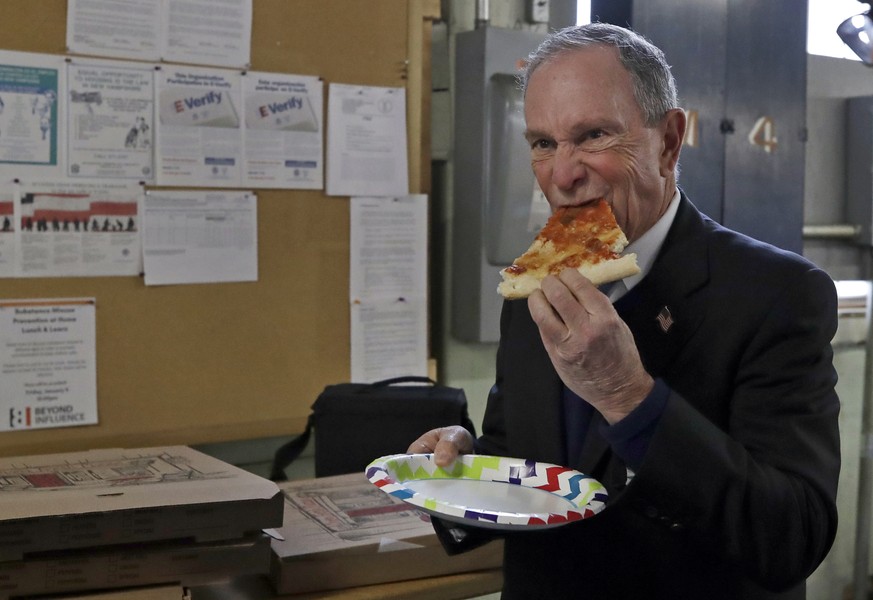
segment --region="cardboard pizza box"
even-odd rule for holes
[[[0,598],[128,588],[172,583],[186,587],[206,585],[224,581],[230,578],[256,574],[267,575],[270,563],[270,538],[264,534],[254,534],[240,539],[205,543],[161,542],[90,549],[69,550],[35,555],[19,561],[0,562]]]
[[[285,523],[277,532],[285,539],[273,539],[270,580],[277,594],[288,594],[337,589],[495,568],[502,564],[502,542],[496,541],[461,555],[448,556],[440,545],[427,515],[379,490],[361,473],[279,483],[285,497]]]
[[[0,561],[19,560],[30,553],[121,544],[174,540],[199,542],[232,539],[282,525],[283,514],[282,494],[275,483],[184,446],[134,449],[112,449],[0,459]]]
[[[192,596],[190,590],[178,585],[161,585],[159,586],[151,586],[78,594],[78,593],[42,596],[43,600],[144,600],[191,600]]]

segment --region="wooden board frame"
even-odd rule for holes
[[[349,205],[347,197],[327,197],[322,191],[258,190],[258,282],[148,287],[137,277],[0,279],[0,299],[94,297],[97,303],[98,426],[0,432],[1,456],[100,448],[205,443],[289,435],[302,430],[314,399],[325,385],[349,380]],[[430,24],[439,14],[438,0],[254,0],[251,70],[320,76],[325,82],[406,87],[411,193],[428,193],[430,185]],[[65,54],[66,1],[62,0],[4,0],[0,28],[0,46],[5,50]]]

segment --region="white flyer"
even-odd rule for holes
[[[19,177],[62,177],[65,128],[65,103],[60,101],[60,96],[66,88],[64,81],[66,69],[63,56],[5,51],[0,50],[0,176],[12,179]]]
[[[245,156],[243,185],[249,187],[272,188],[323,189],[323,83],[318,77],[289,75],[276,73],[247,72],[242,79],[243,85]]]
[[[350,205],[350,300],[354,302],[379,298],[399,299],[427,298],[427,286],[428,204],[426,195],[417,194],[397,197],[351,197]]]
[[[160,60],[161,9],[163,0],[67,0],[67,13],[66,42],[69,53],[152,61]]]
[[[234,187],[241,185],[243,144],[239,108],[241,104],[241,74],[235,71],[171,66],[161,68],[157,76],[157,133],[156,172],[158,185],[213,187]]]
[[[353,381],[370,382],[401,375],[427,375],[427,280],[428,208],[425,194],[396,197],[352,197],[350,203],[350,271],[351,373]]]
[[[95,299],[71,299],[0,300],[0,378],[4,382],[0,389],[0,431],[88,425],[97,423],[96,347]]]
[[[67,174],[71,177],[97,177],[109,179],[132,179],[148,183],[154,179],[153,153],[154,127],[154,68],[146,65],[138,67],[133,63],[81,62],[77,60],[69,63],[67,76],[69,109],[68,128]]]
[[[162,43],[162,60],[173,62],[243,68],[248,68],[251,60],[252,0],[164,0]]]
[[[351,303],[351,380],[357,382],[373,382],[388,378],[408,375],[427,376],[427,301],[423,299],[411,299],[399,298],[364,301]]]
[[[22,181],[16,189],[16,240],[16,275],[21,277],[130,276],[140,274],[142,269],[139,212],[143,193],[142,186],[135,182],[92,180],[40,180],[36,181]]]
[[[143,252],[146,285],[153,285],[256,281],[258,276],[257,251],[257,197],[250,191],[168,191],[148,191],[144,204],[144,235]]]
[[[361,86],[333,83],[329,85],[327,143],[327,176],[326,191],[327,195],[352,196],[401,196],[409,193],[406,120],[405,88]]]

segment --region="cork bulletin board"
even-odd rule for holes
[[[0,434],[0,456],[119,446],[130,447],[164,444],[195,444],[293,434],[302,430],[312,402],[325,385],[347,381],[350,375],[348,278],[349,198],[327,196],[321,191],[259,189],[258,196],[258,249],[259,277],[257,282],[146,287],[141,277],[26,278],[0,279],[0,299],[95,297],[99,425],[4,432]],[[439,16],[438,0],[253,0],[252,70],[318,76],[328,83],[406,87],[411,194],[429,192],[429,57],[431,21]],[[66,0],[3,0],[0,22],[1,49],[65,55]]]

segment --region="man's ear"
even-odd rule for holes
[[[662,152],[660,158],[660,174],[666,177],[674,172],[679,158],[684,138],[686,127],[686,116],[684,110],[677,108],[667,112],[662,121]]]

